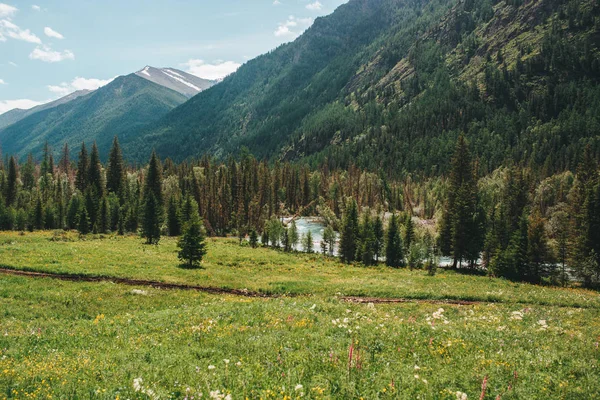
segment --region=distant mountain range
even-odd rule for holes
[[[112,138],[116,135],[125,139],[138,128],[156,120],[194,95],[214,85],[216,82],[199,78],[173,68],[161,68],[146,67],[136,73],[119,77],[105,86],[93,91],[78,91],[55,101],[26,110],[16,109],[0,115],[0,144],[5,153],[17,154],[21,159],[31,152],[38,157],[47,141],[57,154],[65,142],[72,148],[79,147],[82,141],[91,142],[96,141],[103,156],[107,154]]]
[[[272,160],[293,160],[336,167],[357,166],[390,174],[413,173],[432,175],[447,172],[457,137],[463,133],[471,143],[483,174],[510,163],[528,165],[549,174],[576,167],[585,146],[590,144],[596,157],[600,157],[600,2],[593,0],[350,0],[329,16],[316,19],[312,27],[294,41],[248,62],[213,88],[213,83],[171,68],[145,68],[75,100],[32,114],[0,131],[0,141],[5,153],[38,153],[47,139],[57,152],[65,141],[74,145],[96,139],[105,158],[111,138],[118,134],[128,161],[146,161],[152,149],[177,161],[206,154],[222,159],[247,147],[256,157]]]
[[[13,124],[35,113],[67,103],[91,92],[90,90],[80,90],[54,101],[37,106],[27,110],[21,109],[14,109],[0,115],[0,129]]]

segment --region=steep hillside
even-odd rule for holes
[[[215,85],[217,82],[200,78],[182,71],[172,68],[156,68],[149,66],[147,66],[134,74],[155,83],[173,90],[189,97],[191,97]]]
[[[22,109],[14,109],[0,115],[0,129],[4,128],[17,122],[35,113],[65,104],[89,93],[89,90],[80,90],[63,97],[57,100],[31,108],[26,110]]]
[[[482,160],[482,173],[509,161],[523,162],[550,172],[574,167],[585,144],[591,143],[596,154],[600,154],[599,126],[600,104],[599,2],[595,0],[463,0],[352,0],[327,17],[317,19],[312,27],[295,41],[247,63],[220,84],[198,95],[125,143],[127,153],[143,160],[147,155],[142,143],[155,147],[161,155],[179,159],[204,153],[220,156],[236,152],[244,145],[260,157],[327,161],[333,166],[345,166],[352,163],[374,169],[384,168],[386,172],[421,171],[431,174],[443,173],[448,163],[448,155],[460,132],[465,132]]]
[[[46,140],[57,153],[66,141],[72,149],[78,147],[82,141],[91,142],[96,140],[103,156],[107,155],[113,136],[118,135],[123,138],[141,126],[156,120],[187,100],[186,96],[132,74],[120,77],[109,84],[89,94],[62,105],[36,113],[0,131],[0,142],[5,153],[18,155],[22,158],[31,152],[39,156]]]

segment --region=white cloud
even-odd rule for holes
[[[307,29],[313,22],[313,18],[297,18],[292,15],[284,22],[279,24],[278,29],[273,33],[277,37],[297,37]]]
[[[0,22],[0,41],[6,41],[6,37],[12,38],[18,40],[22,40],[31,43],[38,44],[42,44],[41,39],[34,34],[28,29],[22,29],[7,19],[2,19]]]
[[[59,85],[49,85],[48,88],[51,92],[60,95],[61,97],[80,90],[95,90],[111,82],[114,78],[109,79],[105,80],[92,78],[90,79],[79,77],[75,77],[70,83],[64,82]]]
[[[273,3],[273,5],[277,6],[282,4],[281,1],[277,0],[274,0]]]
[[[37,11],[41,11],[41,7],[37,5],[33,5],[31,6],[32,10]]]
[[[202,60],[196,59],[191,59],[182,65],[188,68],[186,72],[204,79],[215,80],[221,79],[234,72],[239,68],[241,64],[231,61],[218,61],[213,64],[209,64]]]
[[[4,18],[13,16],[18,10],[18,9],[14,7],[4,3],[0,3],[0,18]]]
[[[30,53],[29,58],[33,60],[39,60],[51,63],[60,62],[64,60],[74,60],[74,53],[69,50],[65,50],[61,52],[52,50],[49,46],[42,46],[38,47]]]
[[[18,67],[18,64],[15,63],[11,61],[10,60],[9,64],[14,67]]]
[[[44,30],[45,35],[52,38],[63,39],[64,39],[64,36],[58,32],[49,27],[45,27]]]
[[[314,3],[311,3],[306,6],[306,9],[313,11],[317,11],[321,10],[323,6],[319,1],[315,1]]]
[[[7,83],[2,79],[0,79],[0,85],[4,85]]]
[[[0,115],[8,111],[12,110],[16,108],[23,109],[29,109],[44,103],[45,102],[40,102],[28,99],[20,99],[16,100],[8,100],[0,101]]]

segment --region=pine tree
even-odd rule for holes
[[[358,209],[357,202],[353,199],[348,202],[342,224],[340,244],[340,255],[343,262],[350,263],[354,261],[356,256],[359,236]]]
[[[403,247],[400,232],[398,217],[397,215],[392,215],[389,224],[386,235],[386,265],[395,268],[403,267],[404,265]]]
[[[78,220],[78,229],[79,233],[83,235],[87,235],[90,231],[90,222],[89,215],[85,206],[86,205],[82,205],[79,215]]]
[[[163,214],[162,177],[162,168],[155,152],[152,152],[145,183],[143,195],[144,201],[144,208],[142,222],[142,234],[146,239],[148,244],[158,244],[160,237],[160,226],[162,222]]]
[[[5,190],[5,203],[7,207],[12,206],[16,200],[17,194],[17,169],[16,160],[12,156],[9,162],[8,169],[8,173],[6,185]]]
[[[251,229],[249,235],[249,243],[252,248],[257,248],[258,246],[258,235],[255,229]]]
[[[162,185],[162,167],[160,161],[157,156],[153,150],[150,160],[145,180],[145,184],[143,194],[144,199],[151,193],[153,194],[158,204],[163,204]]]
[[[206,253],[205,232],[204,227],[197,213],[194,213],[191,219],[184,224],[183,233],[178,242],[178,246],[180,249],[178,256],[181,261],[185,263],[186,267],[191,268],[198,267]],[[151,197],[155,197],[152,194]]]
[[[70,152],[69,147],[67,143],[65,143],[63,147],[62,154],[61,158],[59,162],[59,168],[62,173],[69,175],[69,172],[71,167]]]
[[[22,176],[23,186],[25,190],[30,190],[34,188],[35,182],[35,175],[34,177],[35,166],[32,154],[30,153],[27,160],[26,164],[22,168],[21,174]]]
[[[42,201],[40,197],[38,196],[35,207],[32,220],[32,227],[37,230],[40,230],[44,228],[44,213]]]
[[[110,228],[110,222],[111,218],[109,205],[108,200],[105,195],[100,201],[100,204],[98,220],[98,229],[100,233],[104,234],[109,232]]]
[[[534,283],[539,283],[542,277],[544,265],[549,261],[549,252],[544,221],[537,212],[530,217],[528,227],[528,252],[529,270],[524,278],[528,281]]]
[[[161,206],[157,200],[153,192],[150,191],[145,199],[143,212],[142,225],[142,235],[146,240],[146,244],[152,244],[157,245],[160,240],[160,226],[161,212],[160,210]]]
[[[106,175],[106,185],[108,193],[114,193],[121,198],[123,197],[125,188],[125,166],[121,150],[117,136],[115,136],[113,142],[109,157]]]
[[[66,224],[67,228],[71,230],[77,229],[79,224],[79,218],[80,210],[82,206],[80,198],[77,194],[71,198],[67,209]]]
[[[95,142],[93,144],[89,162],[88,177],[88,182],[90,187],[94,189],[95,194],[97,195],[99,200],[104,194],[104,187],[102,179],[102,166],[100,160],[99,151],[97,146]]]
[[[292,250],[296,250],[299,240],[299,236],[297,226],[295,220],[292,220],[290,225],[289,232],[289,239],[290,245]]]
[[[369,212],[365,212],[360,226],[360,239],[359,244],[357,250],[357,256],[356,258],[361,260],[365,266],[372,265],[374,260],[375,235]]]
[[[168,207],[167,216],[167,227],[169,236],[181,236],[181,221],[179,211],[179,206],[175,197],[171,196]]]
[[[453,268],[457,267],[459,262],[472,259],[472,254],[481,250],[476,248],[476,243],[481,240],[482,233],[476,230],[474,224],[478,207],[477,203],[478,199],[474,168],[465,137],[460,135],[458,141],[452,161],[452,167],[449,182],[448,194],[445,209],[443,213],[444,220],[441,224],[440,243],[443,254],[453,256]]]
[[[80,150],[79,157],[77,166],[76,179],[76,186],[82,194],[87,188],[88,186],[88,168],[89,164],[88,155],[85,143],[82,143],[81,152]]]
[[[303,249],[305,253],[313,253],[314,251],[313,237],[311,232],[309,229],[306,234],[306,235],[303,236],[303,241],[302,239],[303,245]]]
[[[329,256],[333,256],[335,249],[336,239],[336,233],[333,228],[329,225],[325,228],[323,235],[323,242],[327,244],[328,252]]]

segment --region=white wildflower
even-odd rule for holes
[[[414,368],[416,370],[420,370],[421,368],[417,365],[415,365]]]
[[[466,395],[468,394],[458,391],[456,393],[456,399],[459,400],[467,400],[468,396]]]
[[[145,296],[148,295],[148,292],[144,290],[137,289],[133,289],[132,291],[131,289],[131,294],[137,295],[141,295]]]
[[[301,384],[297,384],[295,387],[295,391],[298,391],[303,389],[303,385]]]
[[[213,365],[209,365],[208,368],[210,370],[214,370],[216,367]]]
[[[142,378],[135,378],[133,381],[133,387],[136,392],[140,392],[142,389],[142,385],[143,381]]]
[[[229,364],[230,362],[230,360],[229,359],[225,359],[223,360],[225,364]]]

